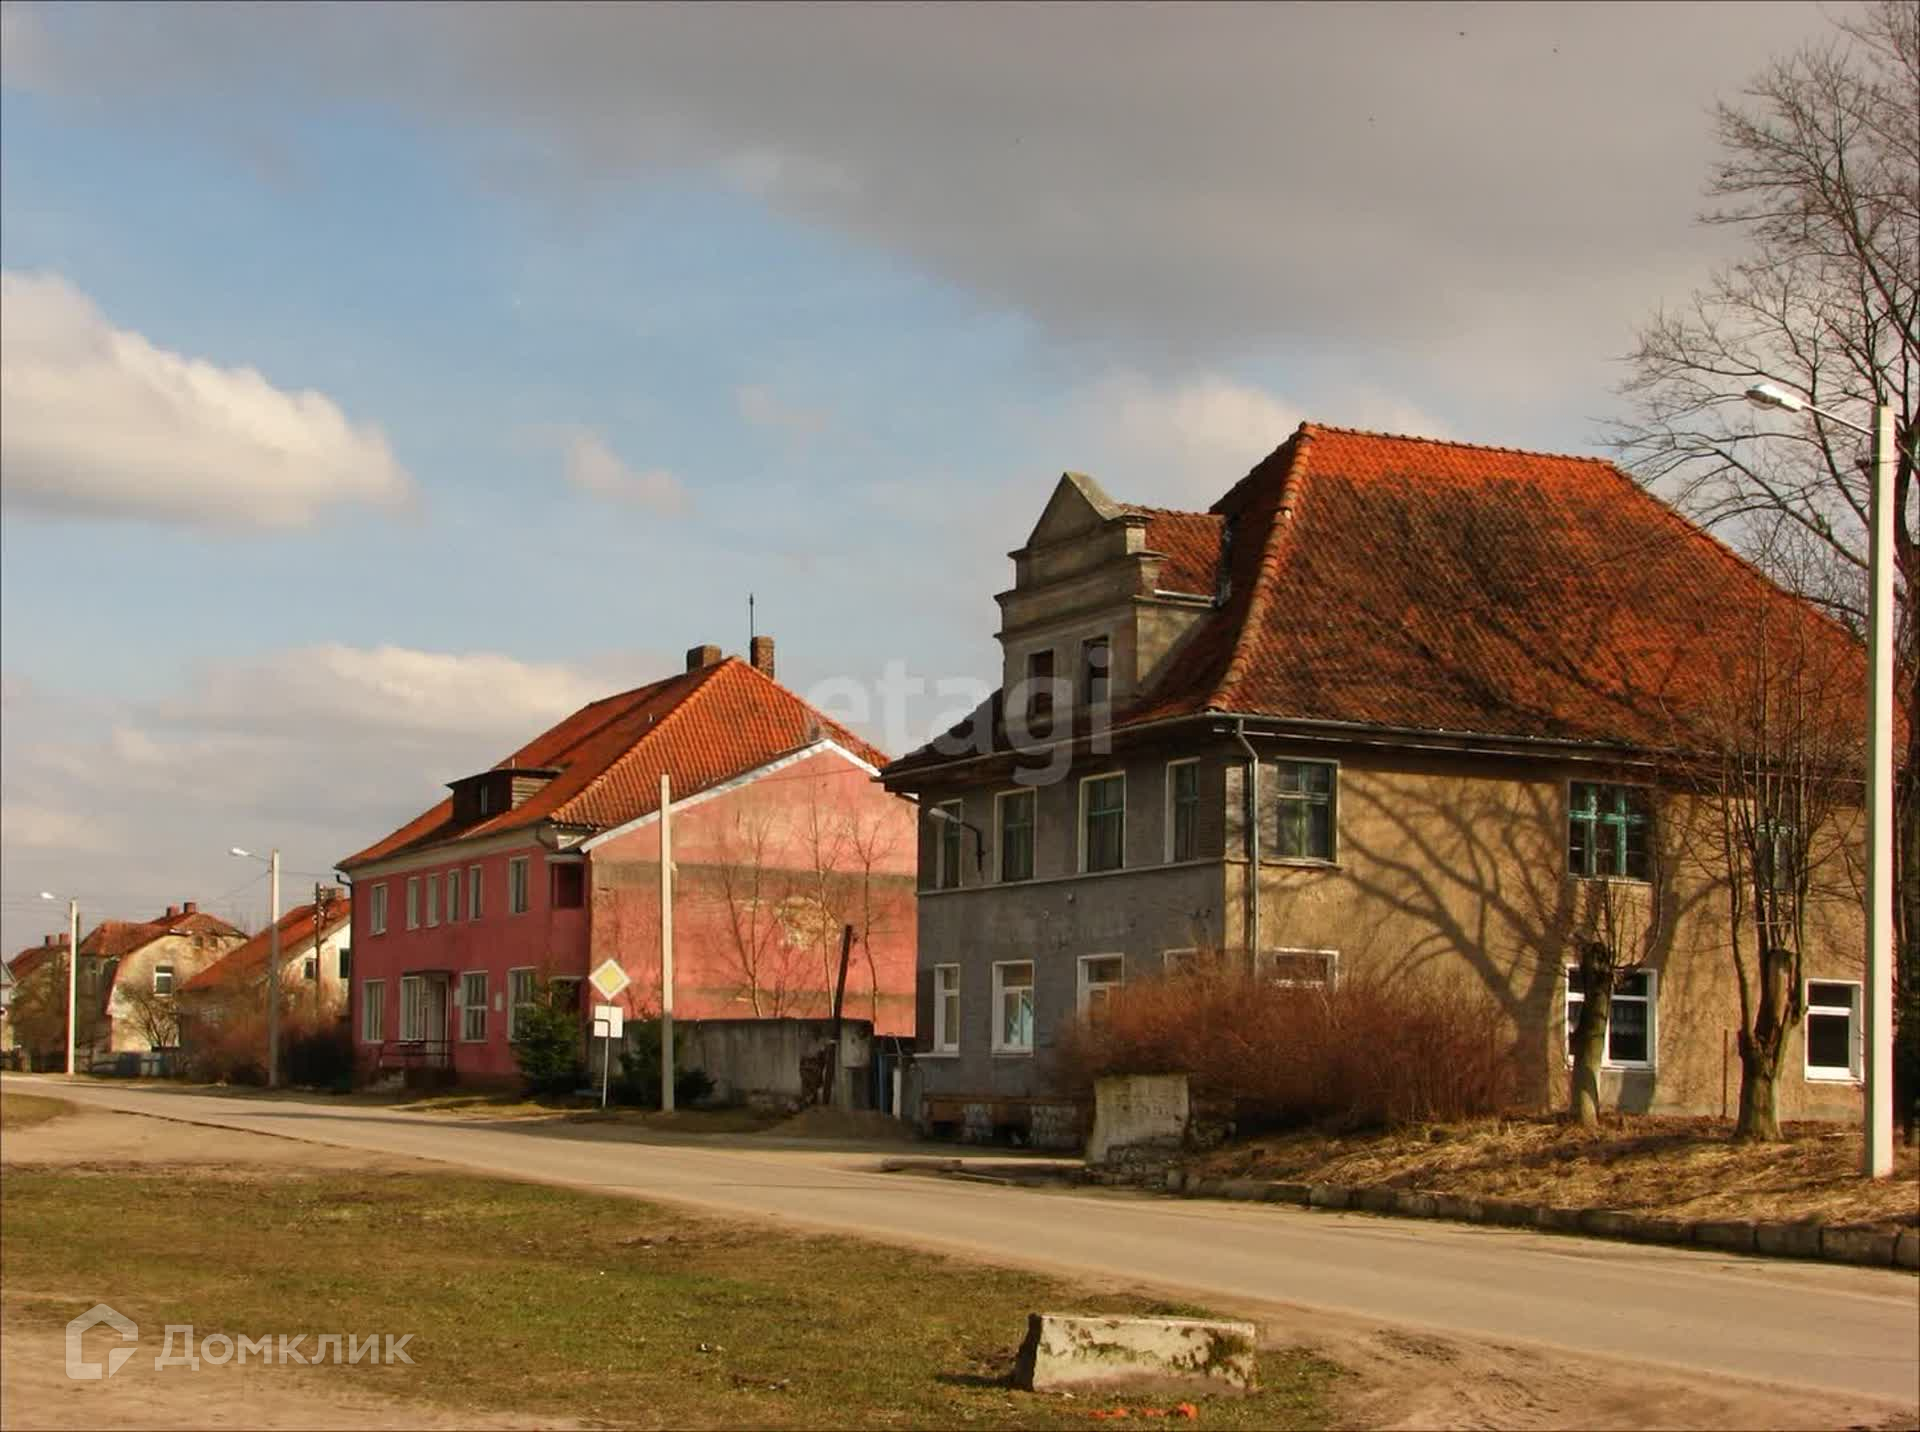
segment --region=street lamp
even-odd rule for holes
[[[280,958],[280,852],[276,846],[265,858],[270,874],[270,945],[267,985],[267,1027],[268,1033],[267,1084],[269,1089],[278,1088]],[[228,853],[234,857],[258,860],[263,858],[235,845]]]
[[[76,1037],[78,937],[79,920],[77,899],[69,897],[68,981],[68,1003],[66,1027],[66,1072],[70,1078],[76,1073]],[[40,891],[40,899],[53,901],[58,898],[52,891]]]
[[[1868,826],[1866,928],[1865,1052],[1864,1059],[1866,1117],[1862,1172],[1869,1178],[1890,1177],[1893,1169],[1893,835],[1892,831],[1894,642],[1893,637],[1893,549],[1895,452],[1893,406],[1876,402],[1870,429],[1810,402],[1804,397],[1767,380],[1747,388],[1745,397],[1754,404],[1795,413],[1806,412],[1872,438],[1869,483],[1869,641],[1867,817]]]

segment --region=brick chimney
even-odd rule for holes
[[[724,658],[720,646],[709,644],[704,644],[689,648],[686,653],[686,671],[692,672],[717,664]]]
[[[751,638],[749,655],[750,663],[754,668],[770,679],[775,679],[775,651],[773,638],[769,636],[755,636]]]
[[[198,912],[198,908],[197,901],[186,901],[183,905],[183,915],[192,915]]]
[[[181,913],[180,908],[175,905],[170,905],[166,907],[164,918],[166,920],[171,921],[179,918]]]
[[[56,935],[51,933],[46,935],[44,940],[45,946],[50,948],[58,946],[64,947],[65,941],[65,937]]]

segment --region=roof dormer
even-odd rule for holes
[[[495,768],[449,783],[453,796],[453,820],[458,826],[476,824],[519,807],[559,774],[558,768],[531,768],[505,766]]]

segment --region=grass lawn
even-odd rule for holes
[[[43,1123],[74,1111],[74,1106],[56,1098],[14,1093],[10,1090],[0,1100],[0,1129],[19,1129]]]
[[[1214,1151],[1193,1165],[1203,1174],[1356,1185],[1378,1184],[1577,1207],[1600,1207],[1687,1219],[1746,1218],[1913,1224],[1920,1221],[1920,1149],[1899,1147],[1894,1178],[1873,1183],[1860,1178],[1860,1132],[1819,1123],[1788,1126],[1789,1143],[1735,1144],[1728,1124],[1717,1120],[1615,1115],[1591,1131],[1548,1117],[1480,1121],[1467,1124],[1335,1137],[1297,1133],[1245,1140]]]
[[[411,1332],[414,1367],[345,1367],[294,1375],[356,1378],[361,1388],[463,1409],[503,1410],[641,1425],[754,1427],[1086,1426],[1095,1403],[1017,1393],[1004,1384],[1030,1310],[1195,1313],[1138,1297],[1082,1294],[1059,1281],[839,1238],[804,1236],[708,1221],[629,1200],[439,1173],[292,1174],[279,1170],[202,1178],[17,1166],[7,1171],[0,1248],[10,1289],[52,1290],[11,1295],[7,1315],[58,1327],[82,1301],[101,1297],[145,1327],[191,1322],[198,1333]],[[1260,1394],[1201,1401],[1202,1425],[1275,1428],[1323,1426],[1333,1368],[1302,1353],[1264,1354]]]

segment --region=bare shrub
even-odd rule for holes
[[[1072,1025],[1057,1052],[1061,1070],[1082,1090],[1107,1075],[1186,1073],[1197,1102],[1228,1111],[1243,1129],[1284,1127],[1313,1122],[1353,1128],[1463,1119],[1502,1111],[1514,1102],[1518,1086],[1509,1029],[1491,996],[1463,985],[1408,978],[1389,980],[1365,975],[1328,989],[1291,987],[1252,978],[1225,960],[1210,960],[1180,974],[1130,985],[1115,993],[1095,1019]]]

